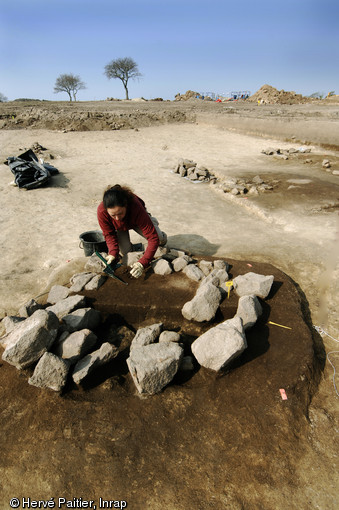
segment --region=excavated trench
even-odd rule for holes
[[[131,508],[160,508],[150,502],[160,496],[166,508],[202,508],[201,502],[217,497],[217,508],[224,501],[239,502],[243,498],[238,481],[246,488],[269,484],[271,488],[279,488],[281,476],[292,487],[294,482],[294,456],[302,453],[298,438],[305,428],[309,401],[317,386],[321,367],[315,353],[312,328],[309,321],[307,303],[302,293],[288,276],[270,264],[245,261],[227,260],[231,267],[229,273],[231,278],[251,271],[265,275],[274,274],[274,281],[270,294],[263,303],[263,314],[252,329],[246,333],[249,348],[222,373],[216,373],[195,365],[192,371],[178,373],[172,382],[159,394],[148,397],[139,396],[125,363],[132,336],[124,335],[114,337],[121,354],[108,365],[90,376],[82,388],[70,382],[61,396],[26,384],[29,370],[20,372],[6,363],[2,364],[0,374],[0,398],[6,402],[8,419],[0,424],[7,441],[2,445],[1,458],[9,459],[6,449],[20,457],[20,469],[26,473],[21,485],[23,496],[33,486],[36,499],[46,494],[46,485],[52,486],[55,495],[72,494],[99,501],[99,497],[126,500]],[[139,280],[131,279],[125,267],[120,267],[116,273],[130,285],[125,286],[110,277],[99,290],[82,292],[93,307],[102,312],[104,322],[97,332],[99,343],[109,340],[112,333],[122,324],[133,330],[161,321],[165,328],[181,332],[186,355],[190,353],[191,343],[197,336],[217,323],[233,317],[239,300],[233,290],[222,302],[213,323],[195,323],[183,319],[181,312],[182,305],[194,296],[198,283],[191,281],[182,272],[161,276],[149,271]],[[9,461],[5,483],[8,490],[15,485],[16,469]],[[251,493],[245,499],[256,505],[256,495]],[[26,406],[25,401],[34,399],[35,406]],[[285,389],[287,400],[282,399],[280,389]],[[270,325],[268,320],[290,328]],[[11,392],[10,403],[5,397]],[[36,432],[31,435],[31,426]]]
[[[280,397],[279,389],[284,388],[301,408],[307,414],[307,406],[315,384],[314,378],[317,371],[312,338],[313,331],[308,318],[305,314],[307,304],[291,279],[272,265],[255,262],[249,263],[235,260],[227,261],[231,265],[230,274],[231,278],[251,271],[265,275],[274,274],[274,281],[270,295],[265,301],[261,300],[264,312],[254,327],[247,332],[248,348],[221,377],[197,366],[194,373],[184,377],[194,388],[195,380],[200,380],[199,371],[205,372],[207,377],[220,380],[225,379],[228,393],[238,392],[241,387],[244,391],[243,397],[250,407],[254,405],[259,409],[269,400],[273,402]],[[190,346],[194,339],[215,325],[234,316],[238,305],[238,298],[234,291],[223,299],[214,321],[201,323],[189,321],[182,316],[181,309],[186,302],[192,299],[199,284],[190,280],[181,272],[163,276],[154,274],[150,268],[146,273],[145,277],[137,280],[130,276],[127,268],[122,267],[115,273],[128,283],[128,287],[111,278],[98,290],[83,292],[93,307],[103,313],[105,320],[98,334],[100,343],[106,341],[105,335],[116,326],[125,325],[134,331],[147,325],[162,322],[165,329],[179,331],[185,348],[185,355],[191,355]],[[268,324],[268,320],[289,327],[290,329]],[[259,387],[261,389],[255,404],[252,398],[253,393],[257,393]],[[176,380],[180,388],[180,374]],[[204,260],[214,260],[210,256]],[[127,374],[124,383],[129,378]],[[224,383],[220,382],[222,388]]]

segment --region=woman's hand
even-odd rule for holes
[[[130,273],[133,277],[138,278],[142,275],[144,270],[144,266],[139,262],[135,262],[131,267],[132,268],[130,272]]]
[[[106,260],[108,265],[112,263],[115,259],[115,256],[107,254],[109,255],[105,256]]]

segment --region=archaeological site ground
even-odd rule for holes
[[[84,306],[100,312],[100,320],[93,328],[96,337],[92,351],[107,343],[114,347],[114,355],[77,385],[69,372],[63,389],[58,391],[29,384],[37,362],[18,369],[3,358],[0,363],[1,425],[0,460],[0,509],[10,508],[10,499],[42,501],[65,499],[62,508],[78,508],[88,500],[99,509],[102,498],[119,508],[159,510],[207,509],[256,510],[310,509],[333,510],[338,506],[337,444],[338,382],[332,368],[338,366],[337,340],[339,129],[339,101],[335,98],[310,102],[292,95],[282,96],[267,89],[252,101],[217,102],[185,97],[175,101],[26,102],[0,103],[1,209],[1,355],[5,350],[10,317],[19,316],[23,306],[33,298],[42,310],[52,305],[47,299],[53,286],[71,287],[73,274],[85,272],[89,259],[79,245],[81,233],[99,229],[95,212],[106,186],[127,183],[142,200],[168,236],[167,251],[161,255],[173,272],[160,275],[152,265],[139,280],[133,279],[124,265],[115,272],[128,286],[110,277],[97,289],[70,292],[85,297]],[[245,333],[247,347],[220,371],[203,367],[191,353],[197,337],[237,315],[239,296],[225,279],[217,281],[223,296],[213,318],[203,321],[184,318],[182,307],[195,296],[202,281],[189,277],[182,269],[175,270],[176,250],[191,258],[188,264],[226,262],[229,281],[250,272],[274,277],[268,296],[258,298],[263,312]],[[165,330],[180,333],[183,363],[167,385],[154,394],[140,393],[129,370],[130,346],[138,330],[160,322]],[[11,185],[14,177],[5,161],[31,148],[44,163],[59,169],[43,186],[27,190]],[[144,241],[136,234],[132,235],[134,244]],[[23,320],[12,328],[23,327]]]

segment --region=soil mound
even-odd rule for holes
[[[311,101],[311,99],[300,94],[297,94],[293,91],[289,91],[279,90],[269,85],[265,84],[254,94],[247,101],[260,102],[263,104],[293,104],[306,103]]]
[[[179,93],[175,95],[175,101],[187,101],[193,99],[200,98],[200,94],[197,92],[191,90],[187,90],[185,94],[181,94]]]
[[[48,108],[35,105],[29,108],[13,108],[0,114],[0,129],[15,129],[26,128],[43,129],[60,130],[65,132],[70,131],[102,131],[126,129],[134,129],[161,124],[181,122],[186,122],[189,118],[186,113],[177,110],[139,111],[138,109],[131,112],[105,111],[71,110],[71,106],[59,107],[48,106]],[[141,101],[141,105],[146,101]]]

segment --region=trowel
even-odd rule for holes
[[[121,267],[122,264],[117,263],[113,264],[108,264],[106,260],[99,252],[95,251],[95,253],[105,265],[104,273],[126,285],[128,285],[129,284],[116,275],[114,271],[118,268]]]

